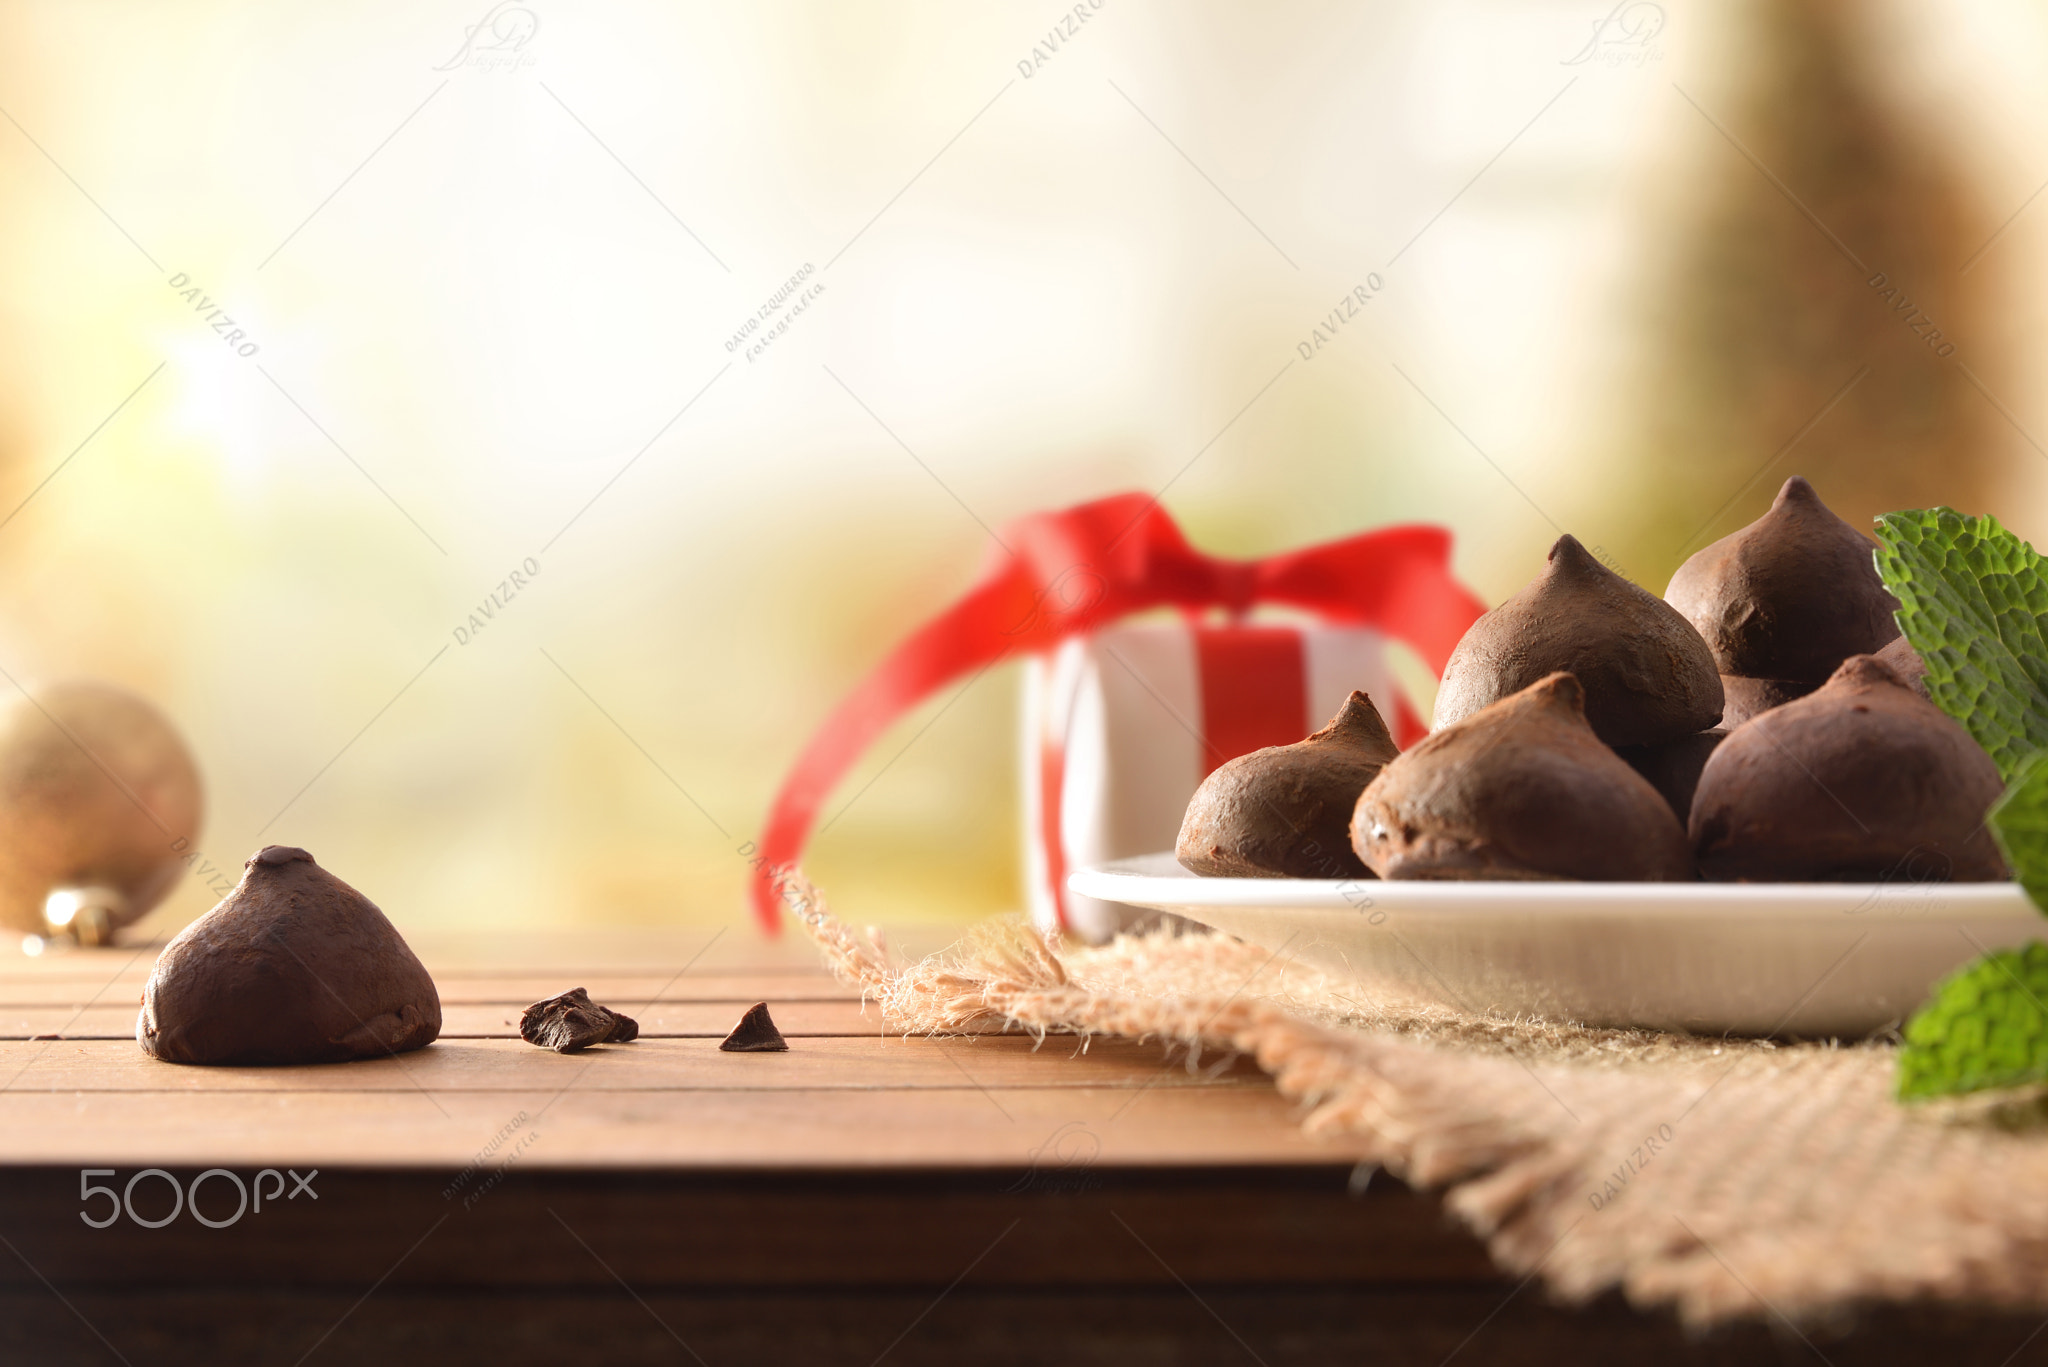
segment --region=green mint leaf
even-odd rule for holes
[[[1932,700],[1964,725],[1995,761],[2009,782],[2029,755],[2048,747],[2048,572],[2042,557],[1990,517],[1967,517],[1945,507],[1890,513],[1877,519],[1877,567],[1888,589],[1901,601],[1897,619],[1905,636],[1926,662]]]
[[[2048,751],[2040,751],[2023,760],[2006,791],[1988,812],[1987,821],[2005,859],[2036,908],[2048,913]]]
[[[1897,1067],[1897,1093],[1903,1101],[2014,1086],[2048,1079],[2048,982],[2048,944],[2033,942],[2018,950],[1999,951],[1973,961],[1937,985],[1928,1003],[1906,1024]]]

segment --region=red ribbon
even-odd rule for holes
[[[1191,547],[1169,515],[1148,494],[1132,493],[1018,519],[1006,527],[976,583],[963,597],[905,640],[848,695],[814,733],[776,796],[754,862],[754,908],[767,934],[778,931],[776,875],[794,865],[828,795],[871,743],[902,715],[950,680],[1021,653],[1038,652],[1140,611],[1169,605],[1191,611],[1219,607],[1240,618],[1257,602],[1307,609],[1335,623],[1371,626],[1412,647],[1436,674],[1484,605],[1449,575],[1450,534],[1434,525],[1397,526],[1251,562],[1209,556]]]

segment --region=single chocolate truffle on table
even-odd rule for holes
[[[268,846],[246,862],[243,878],[228,896],[171,940],[158,957],[144,991],[136,1035],[144,1051],[167,1062],[199,1064],[304,1064],[379,1057],[420,1048],[437,1039],[443,1016],[431,976],[382,912],[359,892],[317,865],[310,854],[296,847]]]
[[[1996,765],[1961,725],[1916,693],[1874,655],[1857,655],[1844,662],[1820,689],[1738,726],[1707,761],[1694,796],[1689,830],[1703,876],[1724,881],[1985,881],[2006,877],[2005,865],[1983,818],[2003,788]]]
[[[1715,725],[1724,710],[1721,686],[1711,654],[1692,626],[1666,603],[1605,567],[1568,534],[1551,547],[1544,571],[1518,594],[1482,616],[1461,639],[1446,666],[1436,702],[1436,726],[1455,724],[1557,672],[1571,672],[1582,691],[1585,717],[1600,740],[1615,746],[1652,744],[1699,732]]]
[[[1568,879],[1624,881],[1681,881],[1694,876],[1686,835],[1663,795],[1598,739],[1586,716],[1585,691],[1573,674],[1559,672],[1430,735],[1387,765],[1358,799],[1351,830],[1353,846],[1366,864],[1383,879]]]
[[[1367,694],[1354,690],[1333,721],[1301,742],[1258,750],[1223,763],[1201,783],[1187,809],[1175,849],[1181,865],[1203,876],[1248,877],[1354,878],[1370,876],[1351,848],[1348,833],[1352,810],[1361,791],[1400,752]]]
[[[1899,605],[1883,584],[1874,563],[1875,543],[1829,511],[1805,478],[1788,478],[1764,517],[1697,552],[1680,567],[1668,585],[1665,599],[1691,622],[1708,645],[1720,674],[1751,682],[1740,686],[1724,681],[1730,699],[1722,725],[1729,727],[1814,690],[1849,656],[1875,652],[1899,635],[1894,617]]]

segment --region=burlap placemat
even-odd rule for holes
[[[1786,1045],[1474,1016],[1428,1003],[1369,1000],[1307,967],[1214,933],[1127,935],[1102,948],[1065,947],[1012,922],[981,927],[952,950],[906,966],[892,963],[878,935],[856,936],[802,880],[788,880],[784,896],[836,972],[879,1003],[887,1026],[902,1033],[1058,1032],[1162,1039],[1187,1046],[1191,1067],[1208,1050],[1252,1055],[1284,1095],[1302,1102],[1309,1133],[1344,1133],[1383,1166],[1416,1187],[1435,1188],[1510,1274],[1540,1276],[1556,1299],[1576,1304],[1618,1286],[1637,1307],[1669,1305],[1696,1326],[1747,1315],[1816,1322],[1876,1300],[1935,1300],[2048,1309],[2048,1131],[2039,1127],[2040,1097],[2007,1095],[1959,1105],[1905,1109],[1892,1098],[1892,1048]]]

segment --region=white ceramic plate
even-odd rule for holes
[[[1630,1025],[1695,1032],[1860,1037],[1898,1024],[1922,1002],[1934,981],[1979,953],[2048,937],[2048,924],[2014,883],[1776,884],[1372,881],[1198,878],[1161,853],[1073,873],[1068,886],[1079,895],[1175,913],[1385,992],[1418,995],[1476,1012],[1528,1013],[1598,1025]]]

